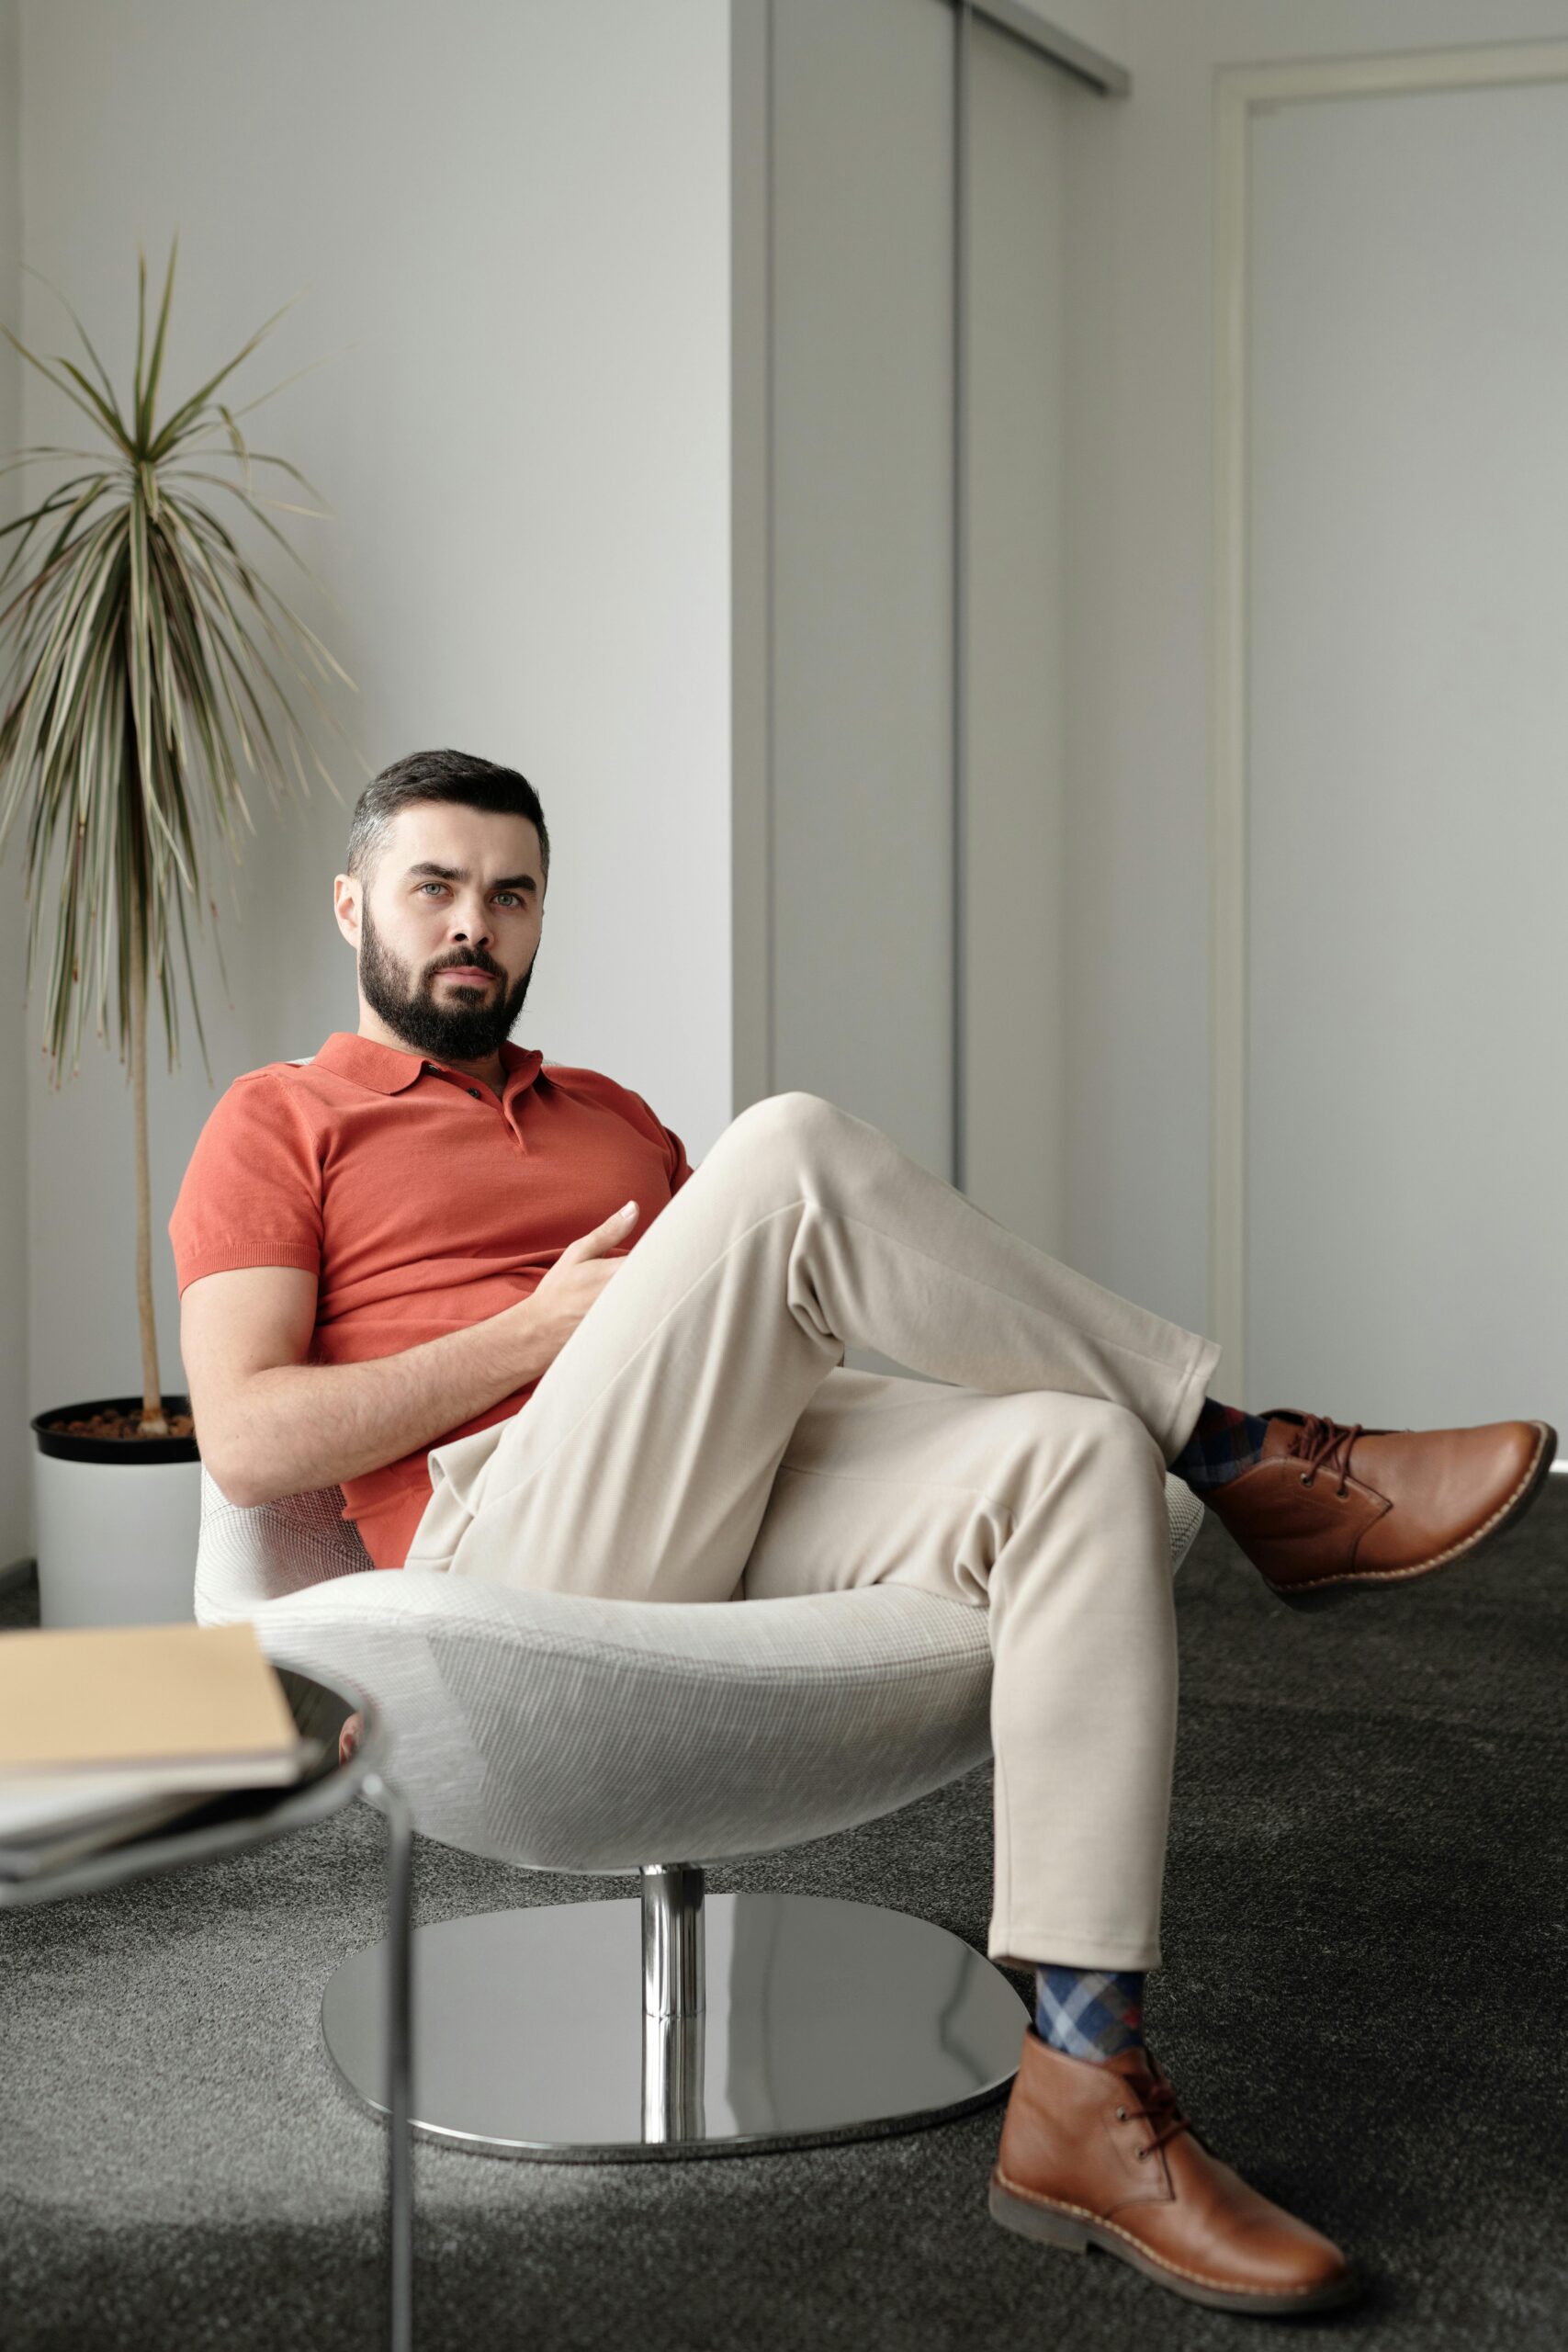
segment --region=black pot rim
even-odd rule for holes
[[[102,1411],[140,1412],[143,1400],[140,1395],[97,1398],[45,1409],[28,1420],[40,1454],[80,1463],[112,1463],[135,1465],[197,1461],[201,1457],[195,1436],[182,1437],[117,1439],[86,1436],[45,1426],[52,1420],[86,1418]],[[166,1412],[190,1412],[188,1396],[166,1393],[161,1400]]]

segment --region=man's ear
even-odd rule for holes
[[[333,898],[334,915],[343,936],[352,945],[356,944],[359,933],[361,894],[360,887],[355,878],[346,875],[334,876]]]

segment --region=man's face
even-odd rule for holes
[[[370,1009],[405,1045],[436,1060],[473,1063],[493,1057],[511,1032],[525,998],[540,938],[545,884],[536,830],[529,820],[441,803],[414,803],[395,818],[366,892],[340,877],[338,903],[340,924],[357,899],[357,963],[360,991]]]

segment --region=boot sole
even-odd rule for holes
[[[1536,1420],[1531,1424],[1539,1433],[1536,1453],[1522,1482],[1490,1518],[1465,1541],[1431,1558],[1400,1569],[1348,1573],[1291,1589],[1265,1578],[1270,1591],[1288,1607],[1303,1611],[1336,1606],[1367,1592],[1396,1586],[1475,1555],[1517,1521],[1534,1502],[1550,1471],[1557,1448],[1557,1433],[1551,1424]]]
[[[993,2221],[1030,2240],[1083,2255],[1092,2245],[1120,2259],[1180,2297],[1210,2307],[1256,2315],[1289,2316],[1346,2303],[1360,2293],[1359,2281],[1350,2273],[1315,2288],[1275,2293],[1226,2288],[1174,2268],[1151,2255],[1127,2233],[1081,2213],[1010,2188],[993,2173],[987,2206]]]

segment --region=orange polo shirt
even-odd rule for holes
[[[179,1290],[211,1272],[262,1265],[299,1266],[318,1278],[312,1363],[344,1363],[394,1354],[486,1318],[529,1295],[566,1247],[635,1197],[642,1210],[624,1257],[692,1172],[681,1137],[663,1126],[641,1096],[595,1070],[544,1063],[540,1051],[502,1044],[503,1094],[437,1061],[340,1031],[305,1065],[276,1061],[234,1080],[212,1110],[195,1146],[169,1224]],[[430,1448],[488,1427],[521,1408],[537,1383],[531,1382],[415,1453],[344,1483],[344,1506],[377,1567],[401,1567],[432,1488],[426,1463]]]

